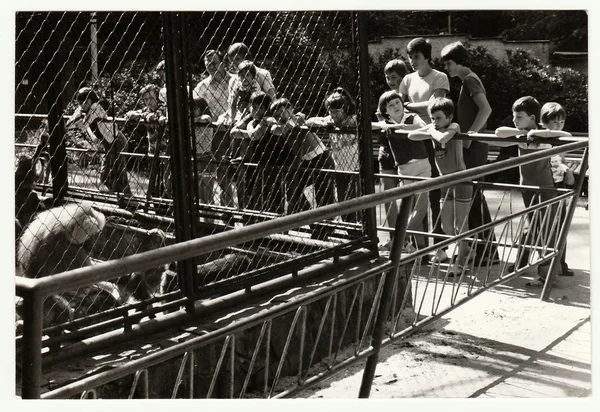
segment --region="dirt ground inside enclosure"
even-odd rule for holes
[[[425,330],[381,349],[370,398],[571,398],[590,397],[592,391],[590,277],[590,227],[589,211],[583,206],[588,200],[582,199],[573,219],[568,241],[567,263],[575,272],[575,277],[559,277],[548,302],[540,301],[541,290],[524,287],[526,282],[535,278],[535,269],[516,279],[484,293],[430,325]],[[298,398],[348,399],[357,397],[364,368],[364,361],[300,394]],[[494,210],[501,196],[500,192],[485,192],[490,208]]]

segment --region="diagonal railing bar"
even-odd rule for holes
[[[140,377],[142,377],[143,399],[149,399],[148,385],[149,387],[148,380],[149,374],[147,369],[143,369],[135,372],[135,373],[128,399],[133,399]]]
[[[329,315],[329,311],[330,307],[335,295],[331,295],[333,296],[328,297],[321,317],[312,349],[308,359],[306,371],[304,377],[300,377],[302,381],[306,380],[308,374],[311,366],[313,365],[314,358],[322,335],[324,337],[323,330],[326,322]],[[335,317],[335,313],[336,312],[332,313],[332,317]],[[332,326],[332,332],[334,329]]]
[[[210,385],[207,392],[207,398],[211,397],[217,382],[217,379],[219,374],[228,348],[233,335],[226,335],[222,347],[221,352],[216,365]]]
[[[281,357],[276,370],[273,380],[271,388],[268,395],[268,398],[271,398],[279,380],[284,363],[295,331],[296,325],[302,313],[306,310],[304,306],[300,307],[295,311],[293,319],[289,328],[289,332],[282,350]]]
[[[255,347],[253,351],[252,355],[241,390],[240,391],[240,398],[243,398],[245,394],[256,363],[263,339],[267,331],[268,322],[263,322],[261,328]],[[265,347],[265,351],[269,351],[269,347]],[[265,368],[268,368],[268,365],[265,365]]]
[[[184,370],[187,365],[190,352],[185,352],[182,358],[177,374],[171,396],[171,399],[175,399],[177,396],[178,391],[183,379]]]

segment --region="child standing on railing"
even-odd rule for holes
[[[326,97],[323,103],[329,115],[323,117],[314,117],[307,119],[306,126],[329,127],[343,129],[354,129],[354,132],[334,133],[329,134],[331,153],[335,163],[336,171],[359,171],[358,146],[356,108],[354,101],[345,89],[339,87]],[[351,175],[335,173],[334,177],[337,191],[337,201],[343,201],[358,197],[358,179]],[[358,213],[354,212],[344,217],[351,222],[359,222]]]
[[[536,127],[541,116],[541,107],[538,101],[531,96],[525,96],[516,100],[512,105],[514,127],[499,127],[494,133],[499,137],[518,137],[525,140],[521,143],[512,143],[493,142],[492,144],[500,146],[518,145],[520,157],[538,150],[548,148],[552,145],[535,142],[535,137],[541,133],[546,137],[555,137],[564,136],[566,132],[559,130],[548,130],[539,131]],[[521,180],[522,185],[538,186],[543,189],[555,187],[549,158],[545,158],[520,166]],[[547,190],[522,190],[525,207],[530,207],[553,198],[557,194]],[[545,262],[538,267],[539,279],[526,283],[530,287],[540,287],[544,285],[550,262]],[[520,259],[513,266],[508,268],[509,272],[527,266],[530,253],[528,249],[524,249]],[[565,252],[560,257],[560,269],[558,274],[564,276],[573,276],[573,272],[568,267],[565,260]],[[551,225],[554,221],[555,206],[548,209],[540,209],[539,222],[543,222],[547,210],[552,214],[547,219]],[[541,234],[539,226],[541,224],[533,225],[535,232],[529,235],[530,240],[533,244]],[[520,240],[524,244],[528,236],[525,232]],[[530,213],[529,217],[530,229],[532,225]]]
[[[399,93],[390,89],[379,97],[378,112],[386,119],[372,124],[373,130],[380,130],[384,133],[378,133],[380,144],[378,160],[379,160],[381,173],[390,174],[399,174],[406,177],[416,176],[421,177],[431,177],[431,169],[426,148],[423,142],[409,140],[405,134],[395,134],[394,130],[414,130],[426,125],[416,114],[405,115],[403,101]],[[427,195],[419,194],[416,200],[414,209],[409,220],[408,229],[423,231],[423,220],[427,213],[429,205],[429,199]],[[391,229],[395,227],[398,211],[398,207],[396,201],[385,205],[387,216],[387,224]],[[393,183],[384,184],[384,191],[398,186],[398,181],[394,179]],[[414,247],[408,241],[404,248],[407,253],[414,251]],[[383,245],[382,249],[389,249],[392,243],[392,238],[388,243]],[[400,184],[406,184],[411,183],[411,179],[400,180]]]
[[[428,139],[432,139],[444,147],[444,153],[436,155],[436,163],[442,176],[461,171],[466,170],[463,155],[463,141],[452,138],[461,131],[458,123],[453,122],[454,104],[449,98],[436,98],[429,104],[428,109],[432,123],[418,130],[411,132],[407,138],[418,141]],[[444,232],[449,235],[456,236],[468,230],[468,217],[470,204],[472,196],[472,186],[468,183],[459,183],[451,187],[442,188],[441,222]],[[468,241],[463,240],[458,242],[458,253],[447,273],[447,277],[461,276],[465,271],[465,263],[470,250]]]

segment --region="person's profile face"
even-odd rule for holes
[[[255,119],[262,119],[266,113],[267,109],[259,104],[253,102],[250,106],[250,115]]]
[[[254,79],[254,76],[248,71],[244,72],[240,77],[241,84],[244,89],[249,89]]]
[[[331,118],[336,125],[341,125],[347,116],[345,108],[341,107],[343,108],[330,108],[329,107],[328,112]]]
[[[91,107],[93,103],[91,99],[88,98],[80,104],[81,108],[81,110],[85,112],[89,110]]]
[[[158,96],[156,96],[152,93],[151,92],[147,92],[142,95],[142,99],[145,106],[152,110],[155,110],[158,106]]]
[[[399,88],[402,78],[398,73],[391,71],[390,72],[386,72],[384,73],[386,82],[388,86],[392,89],[397,91]]]
[[[451,122],[452,118],[452,116],[446,117],[445,113],[441,110],[437,110],[433,112],[432,112],[430,116],[432,123],[433,123],[436,130],[448,127],[448,126]]]
[[[444,69],[450,77],[454,77],[458,76],[457,70],[458,66],[453,60],[447,60],[445,61],[444,62]]]
[[[563,118],[556,118],[549,121],[544,126],[549,130],[563,130],[565,123],[565,119]]]
[[[291,107],[279,107],[273,114],[274,118],[281,124],[283,124],[287,123],[292,116],[293,115],[293,111]]]
[[[409,61],[414,70],[417,71],[422,68],[425,67],[429,66],[429,63],[427,59],[423,56],[422,52],[414,52],[410,54],[409,55]]]
[[[529,115],[524,111],[513,111],[513,122],[516,128],[523,130],[531,127],[535,122],[535,115]]]
[[[244,61],[245,55],[239,53],[236,53],[232,54],[228,54],[228,56],[230,64],[230,72],[233,73],[237,74],[239,64],[243,62]]]
[[[221,70],[222,66],[222,64],[221,60],[218,55],[214,54],[210,56],[205,57],[204,61],[206,68],[206,69],[209,74],[209,75],[214,76],[217,72]]]

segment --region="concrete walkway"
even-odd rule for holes
[[[493,289],[451,312],[423,331],[405,340],[382,349],[371,393],[371,399],[410,398],[464,398],[495,399],[552,398],[556,400],[578,398],[577,410],[591,410],[592,396],[590,274],[590,212],[583,207],[577,207],[568,239],[567,263],[575,272],[575,277],[559,277],[547,303],[539,299],[542,290],[526,288],[525,283],[537,277],[534,270]],[[364,365],[362,364],[305,392],[301,397],[314,398],[353,398],[357,396]],[[494,193],[486,193],[491,210],[497,200]]]

